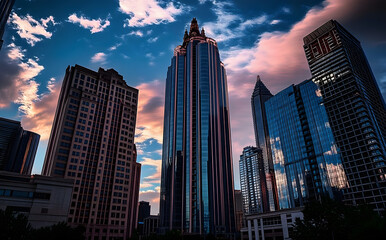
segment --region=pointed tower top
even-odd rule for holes
[[[202,26],[201,35],[203,37],[205,37],[205,31],[203,27]]]
[[[252,98],[259,95],[266,95],[273,96],[261,80],[260,76],[258,75],[257,74],[257,78],[254,90],[252,96]]]
[[[193,18],[193,21],[192,19],[190,27],[189,36],[191,36],[200,35],[199,28],[196,18]]]

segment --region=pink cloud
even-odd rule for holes
[[[42,95],[39,100],[36,101],[31,105],[31,109],[30,113],[23,116],[21,121],[23,128],[40,134],[42,142],[49,139],[49,138],[56,109],[61,87],[61,82],[55,82],[54,79],[51,79],[48,84],[49,92]]]
[[[139,98],[138,111],[137,124],[136,135],[135,142],[142,142],[151,138],[155,139],[162,144],[164,104],[164,83],[157,80],[155,80],[149,83],[143,83],[137,86],[139,90]]]
[[[357,19],[365,21],[371,18],[371,12],[378,8],[385,5],[384,1],[378,0],[369,1],[369,4],[364,4],[359,0],[325,0],[321,6],[317,6],[310,9],[302,20],[293,25],[288,32],[266,32],[260,35],[260,39],[253,47],[249,48],[234,47],[221,52],[226,68],[228,75],[228,83],[232,129],[233,153],[235,180],[236,186],[238,186],[239,180],[239,174],[238,161],[243,147],[250,145],[255,145],[252,121],[252,114],[250,101],[256,79],[256,75],[260,75],[262,80],[272,92],[274,94],[282,90],[292,84],[296,84],[311,77],[303,48],[303,37],[310,33],[324,23],[331,19],[336,19],[345,25],[354,22],[362,22]],[[371,24],[367,27],[372,29],[372,25],[376,26],[378,24]]]
[[[9,107],[11,103],[19,104],[19,111],[24,114],[30,114],[33,103],[39,99],[38,90],[39,85],[34,78],[40,74],[40,72],[44,70],[44,66],[40,65],[36,57],[26,59],[24,54],[26,51],[13,43],[11,43],[0,54],[0,70],[2,73],[0,76],[0,108]]]
[[[151,214],[153,215],[157,215],[159,212],[159,207],[160,195],[159,188],[156,188],[156,190],[141,191],[139,194],[139,201],[146,201],[150,203],[151,207]]]

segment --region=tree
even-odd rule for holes
[[[45,239],[66,240],[70,239],[73,240],[84,240],[84,236],[85,228],[80,226],[76,228],[72,228],[64,222],[53,225],[48,227],[44,227],[37,229],[33,229],[28,222],[28,218],[24,214],[16,213],[11,210],[7,209],[6,211],[0,210],[0,240],[41,240]]]
[[[320,201],[312,202],[306,205],[303,211],[304,216],[303,220],[298,219],[295,223],[293,237],[294,240],[312,239],[319,240],[325,239],[338,240],[375,239],[382,239],[386,233],[386,222],[384,218],[376,213],[368,206],[351,206],[345,205],[340,202],[332,200],[328,198],[325,198]]]
[[[29,235],[32,229],[28,221],[27,217],[23,214],[15,214],[12,210],[8,209],[6,210],[0,210],[0,239],[9,240],[27,240],[29,239]]]
[[[76,240],[85,240],[84,236],[85,228],[81,226],[79,226],[75,228],[70,227],[70,226],[63,222],[47,227],[43,227],[36,230],[32,230],[31,233],[31,240],[51,239],[60,240],[69,240],[67,239]]]

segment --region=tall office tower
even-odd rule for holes
[[[0,3],[0,49],[1,49],[3,42],[2,38],[4,33],[6,24],[8,20],[9,16],[10,13],[14,4],[15,0],[1,0]]]
[[[276,188],[270,144],[269,136],[266,117],[265,102],[273,96],[263,83],[258,75],[257,80],[255,86],[251,99],[252,112],[256,144],[258,148],[262,149],[262,158],[257,160],[258,162],[260,183],[255,183],[260,185],[261,197],[260,196],[261,202],[261,208],[260,212],[264,212],[273,211],[278,209],[278,199],[277,195]]]
[[[241,190],[243,197],[243,206],[245,214],[250,214],[259,213],[263,212],[262,198],[261,183],[261,169],[259,165],[263,161],[263,156],[262,149],[254,147],[248,146],[243,149],[243,153],[240,156],[239,166],[240,174],[240,180]]]
[[[327,114],[318,88],[310,79],[297,85],[293,85],[280,92],[270,99],[265,103],[270,140],[279,200],[280,209],[302,206],[306,201],[318,199],[322,196],[328,196],[331,198],[341,198],[347,187],[347,181],[341,161],[341,156],[335,142],[328,120]]]
[[[138,222],[143,222],[144,219],[150,216],[150,213],[151,207],[149,203],[149,202],[144,201],[140,201],[138,207]]]
[[[386,106],[366,57],[359,41],[346,30],[336,21],[330,20],[304,38],[304,48],[312,75],[312,80],[319,85],[332,130],[338,146],[342,154],[344,167],[350,186],[345,200],[358,204],[366,203],[381,211],[386,208],[386,169],[385,165],[386,155]]]
[[[137,233],[140,235],[144,235],[144,219],[145,219],[150,216],[151,208],[149,202],[144,201],[140,201],[138,206],[138,210],[137,227]]]
[[[43,175],[73,179],[75,180],[68,220],[71,225],[86,225],[86,237],[93,239],[125,239],[130,237],[136,225],[141,164],[136,162],[136,149],[134,141],[137,107],[138,90],[127,85],[122,76],[112,69],[106,70],[99,68],[98,73],[75,64],[75,67],[68,67],[63,81],[43,168]]]
[[[229,111],[226,74],[223,64],[220,59],[216,41],[205,36],[204,29],[200,32],[196,19],[192,19],[189,35],[186,30],[182,45],[176,47],[167,75],[166,84],[163,145],[160,208],[160,223],[163,230],[178,229],[188,233],[199,234],[224,234],[233,233],[235,228],[233,181]]]
[[[20,122],[7,119],[3,118],[0,118],[0,170],[3,170],[27,175],[31,175],[33,165],[40,138],[40,135],[36,134],[36,133],[24,130],[23,129]]]

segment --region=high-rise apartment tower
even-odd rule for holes
[[[363,50],[359,41],[335,20],[330,20],[304,38],[304,48],[312,75],[312,80],[319,85],[332,131],[343,158],[343,164],[349,183],[349,188],[345,197],[347,201],[359,204],[369,203],[376,209],[385,211],[386,203],[386,143],[386,110],[385,103]]]
[[[259,213],[263,212],[262,197],[261,190],[262,186],[261,181],[261,169],[259,165],[263,160],[262,149],[250,146],[243,148],[243,152],[240,156],[239,166],[240,172],[240,183],[243,201],[243,210],[245,214],[252,214]]]
[[[86,226],[86,237],[93,239],[126,239],[130,237],[136,226],[140,173],[141,165],[136,162],[136,149],[134,141],[138,95],[138,90],[127,85],[122,76],[112,69],[106,70],[100,68],[98,73],[75,64],[75,67],[68,67],[63,82],[43,168],[44,175],[74,179],[74,186],[68,220],[69,224]]]
[[[166,84],[163,145],[160,210],[160,223],[163,230],[177,229],[187,233],[198,234],[226,234],[233,233],[235,228],[235,220],[232,159],[227,82],[224,66],[220,59],[216,41],[206,36],[204,30],[199,31],[197,21],[193,18],[189,32],[185,32],[182,45],[176,47],[168,70]]]

